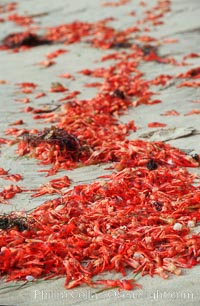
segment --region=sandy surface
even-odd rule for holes
[[[97,62],[102,55],[111,52],[90,48],[84,42],[63,47],[70,51],[56,58],[56,65],[45,69],[38,66],[38,62],[44,60],[46,54],[58,49],[59,45],[35,47],[28,51],[18,53],[0,52],[0,80],[5,80],[9,83],[0,85],[0,137],[5,137],[4,132],[10,122],[20,119],[24,120],[26,128],[34,128],[36,124],[28,113],[21,113],[21,109],[28,105],[16,102],[14,99],[26,96],[18,92],[15,83],[22,82],[34,82],[39,84],[38,92],[43,91],[48,92],[52,82],[60,82],[71,90],[81,90],[80,99],[92,97],[96,94],[96,88],[85,88],[84,84],[89,80],[77,72],[82,69],[99,67],[110,64]],[[152,278],[147,276],[143,278],[138,275],[138,282],[143,285],[143,289],[130,292],[111,290],[96,294],[96,290],[86,287],[82,287],[67,291],[63,287],[64,279],[42,282],[16,290],[0,290],[0,304],[25,306],[48,305],[126,305],[200,305],[199,282],[200,268],[196,267],[191,270],[183,271],[183,275],[165,280],[156,277]],[[177,89],[175,83],[165,88],[156,88],[157,94],[155,99],[161,99],[162,103],[150,106],[142,105],[129,111],[120,118],[123,123],[133,119],[138,128],[137,132],[130,135],[128,139],[133,139],[153,131],[147,128],[147,122],[158,121],[167,123],[167,129],[164,135],[153,134],[144,139],[166,141],[176,147],[200,153],[200,138],[199,115],[183,116],[193,109],[200,106],[191,102],[200,98],[200,89],[185,87]],[[132,25],[133,21],[141,17],[145,7],[138,6],[139,0],[132,0],[129,4],[119,7],[100,7],[103,1],[97,0],[93,1],[85,0],[29,1],[21,0],[18,11],[22,14],[34,14],[48,12],[48,14],[36,19],[40,26],[51,26],[76,20],[93,21],[112,16],[117,18],[110,24],[118,28],[125,28]],[[159,48],[160,54],[173,56],[178,62],[186,54],[200,52],[199,24],[200,4],[199,0],[172,0],[172,10],[165,18],[165,24],[152,28],[151,36],[158,38],[173,38],[178,39],[179,43],[167,44]],[[47,181],[45,175],[36,171],[41,168],[33,159],[18,158],[15,153],[16,147],[2,147],[1,156],[1,166],[5,169],[12,169],[12,173],[21,173],[24,177],[23,182],[17,185],[29,188],[35,188]],[[143,63],[140,68],[146,75],[147,80],[162,73],[175,75],[193,67],[200,65],[200,58],[188,59],[189,67],[166,65],[161,65],[155,62]],[[24,209],[28,211],[36,207],[49,197],[31,199],[30,194],[23,193],[10,200],[9,205],[0,204],[0,213]],[[93,181],[100,175],[106,174],[105,165],[97,165],[66,172],[74,184]],[[62,94],[48,94],[44,97],[36,101],[33,94],[29,96],[31,100],[30,105],[36,107],[50,102],[53,106]],[[1,23],[0,39],[12,32],[22,30],[12,22]],[[180,116],[160,116],[160,114],[171,109],[179,110]],[[67,72],[75,76],[76,81],[61,79],[57,76]],[[0,180],[0,188],[6,187],[10,182]],[[128,13],[133,10],[137,13],[135,17],[128,16]],[[147,5],[151,7],[156,1],[149,0]],[[42,123],[36,125],[43,128],[46,124]],[[56,174],[57,178],[63,173]],[[198,168],[191,171],[198,172]],[[6,285],[1,284],[1,289]],[[182,137],[175,139],[177,135]]]

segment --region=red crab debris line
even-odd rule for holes
[[[145,60],[150,60],[167,63],[177,64],[173,59],[168,59],[166,60],[159,57],[155,49],[151,47],[138,48],[138,54],[134,57],[138,60],[127,63],[129,64],[125,66],[125,60],[121,60],[118,68],[122,76],[122,78],[115,77],[114,73],[111,75],[108,74],[102,89],[108,93],[101,93],[96,97],[90,101],[71,101],[68,106],[64,106],[58,124],[59,128],[55,128],[47,129],[32,137],[28,136],[20,143],[21,155],[31,153],[37,158],[41,159],[43,163],[53,163],[57,168],[62,167],[66,168],[72,166],[76,166],[81,163],[86,164],[104,162],[108,161],[115,162],[113,166],[119,171],[123,169],[126,169],[115,176],[117,177],[111,176],[111,184],[108,188],[105,182],[100,183],[99,187],[106,186],[106,192],[109,191],[109,195],[106,198],[103,192],[103,198],[92,198],[96,193],[98,186],[94,184],[90,185],[80,186],[76,188],[71,192],[66,194],[62,199],[57,200],[46,203],[41,209],[49,205],[56,205],[61,206],[57,210],[62,212],[63,205],[70,205],[68,213],[73,218],[73,223],[71,219],[66,221],[67,227],[67,234],[73,233],[71,239],[77,238],[74,234],[74,230],[80,225],[74,222],[73,216],[75,219],[84,205],[93,205],[96,209],[95,204],[102,206],[103,211],[107,208],[106,203],[109,203],[108,215],[107,218],[114,221],[115,219],[112,213],[118,211],[122,197],[122,205],[131,203],[123,199],[125,187],[128,186],[127,191],[132,190],[132,185],[135,180],[135,187],[133,187],[139,198],[139,205],[143,205],[139,210],[140,214],[136,216],[137,226],[141,222],[147,222],[142,225],[141,232],[147,225],[148,229],[145,233],[144,244],[139,250],[142,255],[142,259],[136,259],[136,264],[129,259],[124,261],[128,253],[122,255],[121,248],[122,247],[117,245],[117,250],[120,249],[120,253],[115,252],[115,247],[118,241],[108,240],[115,238],[115,233],[111,236],[106,237],[107,232],[103,232],[104,244],[100,246],[103,256],[99,256],[95,257],[97,252],[92,253],[92,259],[104,258],[94,263],[88,262],[88,258],[79,258],[80,253],[75,255],[71,249],[67,254],[67,258],[61,259],[58,256],[66,255],[66,244],[64,240],[65,250],[62,249],[62,244],[57,239],[57,228],[55,232],[51,232],[52,236],[48,237],[47,242],[44,247],[44,239],[45,235],[41,235],[41,239],[39,242],[33,233],[34,238],[31,241],[22,239],[22,243],[24,242],[33,243],[30,248],[34,247],[37,242],[42,243],[42,251],[47,251],[39,255],[39,261],[35,260],[35,257],[31,257],[29,247],[26,243],[26,251],[30,260],[26,266],[28,268],[23,269],[19,275],[19,265],[9,280],[23,278],[31,273],[36,277],[45,276],[50,269],[53,275],[62,275],[67,272],[66,287],[70,288],[84,282],[90,285],[93,285],[91,278],[92,274],[115,269],[123,274],[126,267],[132,266],[135,272],[142,270],[143,274],[148,273],[152,275],[156,273],[165,278],[168,274],[164,271],[169,271],[179,275],[180,271],[179,267],[190,267],[197,264],[197,258],[199,247],[199,236],[197,235],[192,236],[192,242],[187,235],[189,231],[188,226],[192,224],[194,226],[199,220],[199,212],[195,210],[199,208],[199,206],[195,204],[199,202],[199,189],[192,185],[192,181],[193,177],[188,174],[181,169],[176,168],[175,165],[182,166],[191,166],[195,167],[199,165],[199,155],[193,157],[185,154],[176,149],[160,143],[151,143],[153,144],[137,141],[124,141],[125,137],[131,129],[134,131],[135,127],[133,122],[126,125],[119,125],[115,116],[120,114],[133,104],[129,100],[129,96],[136,96],[138,99],[137,103],[151,104],[153,101],[148,102],[153,93],[149,92],[149,85],[154,83],[152,82],[154,81],[159,83],[156,85],[165,85],[164,83],[170,79],[161,77],[149,83],[146,81],[141,79],[141,72],[134,80],[130,77],[130,73],[137,72],[137,66],[141,58]],[[127,41],[127,36],[122,36],[126,33],[130,34],[136,31],[135,27],[124,32],[115,33],[113,29],[106,26],[107,20],[102,23],[97,23],[93,29],[95,34],[96,29],[101,31],[101,38],[95,38],[91,43],[97,47],[101,45],[102,48],[126,48],[131,46]],[[88,236],[94,238],[93,233],[101,235],[102,230],[100,226],[102,223],[90,225],[90,224],[84,214],[85,219],[83,221],[90,227],[86,234],[81,227],[81,238],[78,236],[78,242],[74,244],[74,240],[71,240],[71,244],[81,247],[85,246],[85,241],[88,241]],[[175,259],[167,261],[163,259],[161,254],[161,260],[157,257],[151,257],[148,252],[152,250],[151,240],[148,236],[148,233],[153,233],[157,228],[156,237],[161,245],[161,253],[164,251],[164,258],[166,258],[166,253],[169,257],[175,254]],[[33,213],[34,217],[35,212],[39,212],[33,220],[37,220],[38,216],[45,219],[45,223],[41,218],[39,225],[41,226],[38,234],[46,228],[53,224],[60,226],[64,226],[58,222],[54,222],[54,216],[56,220],[60,218],[59,212],[54,212],[51,216],[49,210],[47,214],[41,213],[40,208]],[[143,206],[147,207],[146,202],[148,203],[149,189],[153,194],[151,200],[157,200],[153,205],[154,208],[159,215],[151,215],[151,211],[147,211],[145,220],[142,221],[141,216]],[[110,286],[119,286],[125,289],[132,289],[135,285],[130,280],[118,281],[120,280],[112,281],[96,281],[96,284],[101,283]],[[9,250],[9,244],[6,243],[1,250],[5,257],[11,257],[16,254],[17,258],[23,262],[24,258],[20,258],[20,255],[24,254],[22,249],[21,253],[18,248],[13,254],[13,249]],[[61,29],[65,31],[66,39],[69,43],[77,41],[82,38],[79,31],[79,35],[71,37],[71,42],[69,39],[71,34],[69,29],[72,24],[57,29],[59,34],[55,39],[59,39]],[[55,255],[47,258],[50,261],[44,263],[44,253],[52,252],[52,247],[51,243],[59,248],[59,255],[56,252],[56,260],[54,261]],[[61,136],[61,140],[55,139],[52,140],[52,135],[55,129],[58,129],[61,134],[64,132],[69,136],[65,138],[64,142]],[[137,36],[137,40],[145,43],[156,42],[156,40],[150,36],[139,35],[141,36]],[[171,209],[170,205],[174,204],[171,198],[171,195],[175,201],[175,208],[173,205],[173,218],[165,215],[166,219],[160,218],[160,211],[171,213]],[[132,177],[127,171],[126,167],[138,167],[139,174],[136,174],[139,178]],[[130,185],[123,185],[123,194],[121,188],[121,193],[116,195],[118,187],[127,179],[123,177],[127,173],[130,180]],[[159,171],[161,171],[161,177],[165,179],[165,183],[161,184],[161,192],[158,187],[152,188],[152,185],[158,180],[160,185]],[[163,240],[158,239],[167,232],[163,232],[163,227],[167,224],[166,230],[170,237],[167,237],[170,241],[166,243],[166,237],[164,237],[164,248],[163,245]],[[11,242],[11,246],[15,246],[16,240],[19,236],[16,230],[12,228],[11,234],[16,235],[14,240]],[[131,57],[122,52],[113,54],[113,58],[120,59],[124,56]],[[105,245],[110,242],[114,242],[114,249],[113,258],[110,258],[110,248],[112,245]],[[178,253],[186,251],[181,258],[177,255],[175,246],[180,241]],[[89,212],[87,216],[93,220],[97,220],[97,215],[90,215],[91,211],[91,207],[89,207]],[[5,262],[3,273],[7,273],[10,267],[8,262]],[[91,194],[87,196],[87,204],[84,200],[84,192],[88,192]],[[72,112],[74,117],[71,121],[66,115]],[[190,205],[188,211],[183,213],[185,202],[187,206]],[[181,208],[177,206],[183,198],[185,201]],[[187,190],[186,201],[183,195],[183,190]],[[137,81],[137,85],[135,88],[131,89],[134,82]],[[117,34],[114,39],[114,41],[109,39],[113,36],[113,33]],[[74,28],[78,31],[77,23],[73,23]],[[114,189],[115,195],[110,198],[110,194]],[[108,81],[107,82],[108,76],[112,78],[113,83]],[[117,215],[116,221],[121,220],[121,216]],[[126,230],[125,226],[127,225],[122,224],[122,231]],[[54,233],[56,238],[54,242],[49,239],[54,237]],[[142,88],[145,92],[145,100],[142,94]],[[113,223],[111,223],[111,227],[106,229],[106,231],[112,229]],[[104,217],[105,213],[101,212],[100,217]],[[131,200],[137,200],[137,195],[134,199],[131,195]],[[71,248],[70,242],[67,240],[67,245]],[[182,236],[181,237],[177,236],[177,230]],[[170,171],[175,175],[174,181]],[[128,73],[123,71],[123,69],[128,69]],[[38,136],[43,138],[38,142]],[[46,146],[50,150],[44,151],[44,150]],[[148,179],[151,172],[151,178],[149,182]],[[123,208],[122,216],[124,217],[124,206]],[[90,255],[86,249],[86,256]],[[61,217],[65,218],[67,216],[62,214]],[[155,267],[155,262],[158,263],[158,267]],[[47,188],[41,192],[49,191]],[[71,196],[72,193],[72,198],[68,199],[68,195]],[[85,119],[85,114],[90,116]],[[107,103],[101,103],[103,99]],[[70,141],[74,140],[74,146]],[[180,175],[182,179],[176,179]],[[60,233],[60,227],[58,230],[58,236]],[[144,245],[148,247],[144,251]],[[168,253],[169,247],[173,247],[170,249],[169,255]],[[97,271],[97,265],[101,269]],[[86,235],[87,240],[82,238]],[[131,215],[131,222],[133,219],[133,215]],[[120,267],[121,262],[125,263]],[[84,114],[83,109],[87,109]],[[105,126],[105,122],[110,124]],[[117,234],[121,235],[121,233],[117,231]],[[159,190],[158,194],[155,195],[155,193]],[[113,209],[113,203],[114,202],[115,208]],[[73,35],[78,33],[74,31]],[[67,200],[65,203],[65,198],[67,196]],[[152,245],[156,248],[158,245]],[[128,210],[132,211],[133,207]],[[100,141],[104,138],[104,142]],[[180,195],[178,199],[176,195]],[[131,206],[135,207],[135,203]],[[169,227],[173,224],[173,228]],[[149,227],[153,227],[150,231]],[[187,243],[187,239],[189,239],[189,243]],[[92,244],[90,240],[88,244]],[[60,251],[64,252],[60,255]],[[120,133],[122,128],[123,133]],[[144,191],[143,187],[147,188]],[[64,234],[64,239],[67,237]],[[166,176],[168,180],[166,183]],[[170,198],[169,202],[166,200]],[[140,237],[140,241],[142,241],[141,236]],[[114,135],[113,139],[110,138]],[[94,211],[97,212],[98,208]],[[73,205],[75,202],[75,208]],[[90,33],[88,32],[86,36]],[[54,151],[56,152],[54,156]]]
[[[63,105],[60,112],[56,115],[55,113],[38,115],[34,116],[34,119],[45,119],[51,122],[56,122],[57,127],[70,134],[74,135],[81,144],[81,148],[78,153],[78,159],[73,160],[73,156],[66,155],[66,146],[64,149],[57,146],[55,151],[55,144],[52,142],[42,141],[33,145],[25,139],[19,143],[18,152],[21,155],[29,153],[44,164],[48,164],[53,163],[52,174],[61,168],[67,169],[73,168],[78,165],[84,165],[89,160],[92,164],[91,153],[93,156],[99,152],[104,151],[104,147],[112,147],[118,141],[124,141],[126,136],[132,131],[137,130],[133,122],[126,124],[119,124],[117,117],[122,114],[132,106],[136,107],[141,104],[150,104],[160,103],[161,101],[157,99],[151,100],[154,93],[150,91],[150,85],[166,85],[167,80],[171,80],[172,76],[166,75],[161,75],[152,80],[148,81],[144,79],[142,74],[138,69],[139,63],[146,51],[151,52],[152,47],[148,45],[148,49],[136,47],[135,51],[128,54],[123,52],[123,58],[118,57],[115,65],[108,68],[86,69],[79,72],[88,75],[104,78],[104,81],[97,95],[93,99],[80,101],[76,100]],[[67,89],[60,83],[52,83],[52,90],[59,91],[63,91]],[[155,122],[149,123],[149,127],[165,126],[164,123]],[[132,102],[130,97],[135,97],[136,100]],[[69,99],[66,95],[62,100]],[[100,158],[97,162],[101,162]],[[27,108],[32,111],[32,108]]]
[[[166,279],[170,274],[181,275],[181,268],[190,268],[198,264],[200,240],[199,234],[193,234],[191,230],[200,220],[199,206],[200,188],[193,185],[195,177],[185,169],[174,166],[169,167],[161,164],[157,169],[151,170],[143,166],[132,168],[127,168],[111,175],[109,180],[105,181],[95,182],[89,185],[80,185],[65,193],[63,197],[46,202],[31,213],[27,215],[27,220],[32,220],[25,230],[18,231],[16,227],[6,229],[2,229],[0,243],[1,251],[0,255],[1,261],[0,269],[1,275],[7,277],[7,281],[16,280],[25,280],[28,274],[37,279],[43,277],[47,278],[66,275],[65,287],[69,289],[85,283],[90,286],[95,287],[101,284],[107,287],[112,287],[115,282],[121,288],[129,290],[133,289],[136,285],[133,280],[121,281],[99,280],[93,281],[93,277],[107,271],[113,271],[120,272],[125,278],[127,269],[135,273],[140,271],[142,275],[150,274],[152,276],[156,274]]]
[[[157,2],[157,5],[148,9],[145,13],[146,15],[144,19],[138,20],[134,26],[128,28],[123,31],[120,31],[106,24],[114,20],[114,18],[107,18],[93,23],[87,22],[77,21],[67,24],[63,24],[56,26],[47,28],[46,34],[42,37],[30,31],[27,31],[19,33],[14,33],[7,36],[3,41],[2,49],[13,49],[17,52],[28,48],[46,44],[51,44],[55,42],[61,42],[67,44],[75,43],[80,41],[84,41],[88,38],[87,42],[91,44],[92,46],[104,49],[113,48],[117,49],[122,48],[129,48],[133,45],[130,40],[137,39],[142,42],[146,43],[155,42],[159,43],[158,39],[145,35],[140,35],[135,38],[132,34],[141,31],[140,26],[150,22],[154,26],[162,24],[161,18],[170,11],[170,2],[166,1]],[[160,57],[153,51],[145,60],[154,60],[165,63],[171,62],[173,64],[177,64],[174,59],[164,59]],[[124,0],[113,3],[116,5],[124,4],[129,0]],[[15,19],[17,20],[17,15],[15,15]],[[49,66],[55,62],[51,62]],[[147,27],[146,30],[150,31]]]
[[[137,24],[122,31],[117,30],[107,25],[107,23],[114,20],[113,18],[107,18],[94,23],[85,22],[77,21],[67,24],[63,24],[58,26],[52,27],[47,29],[47,33],[42,37],[40,37],[34,33],[28,32],[14,33],[8,36],[3,40],[3,44],[2,48],[7,48],[20,49],[25,49],[28,47],[32,47],[44,44],[50,44],[54,42],[64,42],[65,44],[69,44],[77,42],[83,40],[87,37],[89,38],[88,42],[92,44],[95,47],[106,49],[109,48],[130,48],[131,44],[129,41],[131,34],[140,31],[138,25],[147,23],[153,20],[153,25],[160,25],[161,23],[160,18],[164,16],[169,10],[169,3],[161,3],[151,9],[154,9],[155,15],[151,14],[149,9],[146,13],[147,15],[145,19],[137,22]],[[139,41],[148,42],[157,41],[153,38],[148,36],[138,36]]]

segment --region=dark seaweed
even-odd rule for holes
[[[122,48],[125,49],[131,48],[132,44],[128,42],[124,41],[125,42],[116,42],[111,45],[111,48],[118,49]]]
[[[199,155],[195,153],[196,154],[191,154],[192,158],[198,162],[200,161]]]
[[[146,45],[137,45],[138,48],[142,51],[144,56],[146,56],[150,54],[152,52],[156,53],[156,55],[158,51],[156,47],[148,44]]]
[[[52,127],[50,128],[46,128],[41,132],[36,135],[29,135],[29,134],[24,137],[24,140],[28,143],[33,146],[35,146],[39,143],[44,142],[51,144],[56,144],[60,146],[60,149],[64,149],[64,148],[71,152],[75,152],[78,153],[81,148],[80,143],[76,136],[68,133],[63,129],[55,128],[56,127]]]
[[[154,202],[153,205],[157,211],[161,211],[162,210],[162,206],[164,206],[159,202]]]
[[[124,92],[118,89],[117,89],[113,91],[113,96],[117,97],[123,100],[125,99],[125,95]]]
[[[147,170],[154,170],[158,168],[158,164],[152,159],[151,159],[146,163],[146,167],[149,169]]]
[[[10,49],[18,48],[24,46],[30,47],[34,47],[47,44],[51,44],[52,42],[46,39],[41,37],[36,34],[28,32],[21,32],[19,33],[14,33],[10,34],[4,38],[2,42],[3,46],[4,46]]]
[[[17,230],[21,232],[25,230],[29,229],[29,226],[26,218],[24,217],[19,217],[11,215],[7,215],[3,214],[5,215],[0,215],[0,229],[6,230],[9,229],[13,228],[17,228]]]

